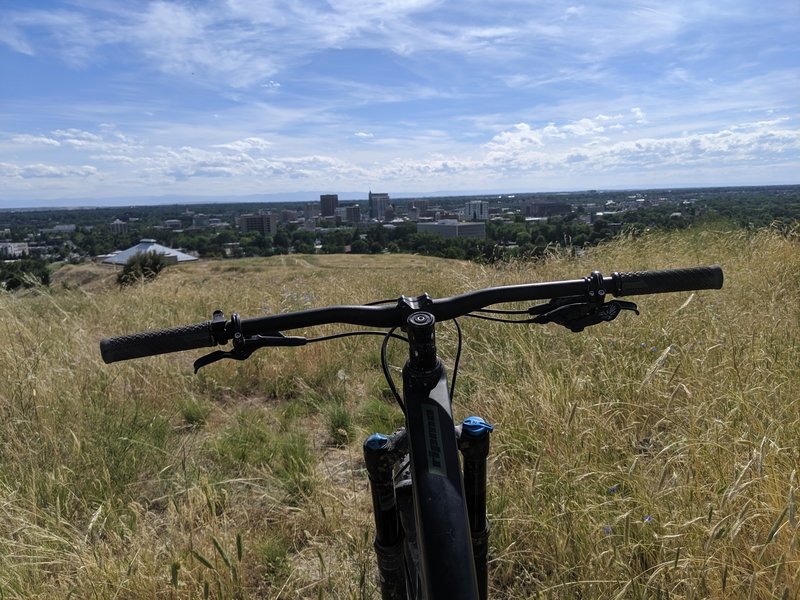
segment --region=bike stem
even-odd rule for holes
[[[409,359],[403,370],[403,386],[413,485],[412,490],[423,585],[428,600],[461,599],[478,599],[478,591],[469,521],[464,500],[464,489],[445,368],[437,357],[433,315],[420,310],[411,314],[405,323],[409,342]]]

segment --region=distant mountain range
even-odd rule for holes
[[[340,200],[367,200],[369,191],[330,191],[315,191],[272,193],[244,195],[217,195],[213,196],[179,195],[129,196],[91,199],[69,198],[42,200],[18,199],[8,199],[0,200],[0,210],[33,209],[109,207],[118,206],[140,206],[182,204],[202,204],[234,202],[240,203],[299,202],[318,202],[321,194],[337,193]],[[487,192],[440,191],[425,193],[403,192],[389,192],[391,198],[409,198],[474,195]]]

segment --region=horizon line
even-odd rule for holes
[[[14,206],[0,208],[0,212],[12,212],[16,210],[51,210],[66,209],[73,210],[115,208],[123,206],[136,207],[203,204],[270,203],[298,203],[315,201],[311,199],[281,199],[280,196],[289,196],[333,194],[348,196],[363,195],[367,201],[367,194],[359,191],[336,192],[326,191],[297,191],[293,192],[272,192],[261,194],[248,194],[237,196],[195,196],[187,194],[170,194],[146,196],[120,196],[91,199],[88,204],[76,204],[77,199],[60,198],[42,202],[63,203],[50,205],[42,204],[21,204]],[[685,185],[634,187],[628,186],[597,188],[555,189],[535,191],[442,191],[414,193],[410,192],[390,192],[390,198],[394,200],[407,200],[412,199],[485,196],[512,197],[518,195],[529,195],[622,192],[631,191],[711,190],[795,187],[800,187],[799,183],[790,183],[730,185]],[[357,198],[347,197],[343,200],[352,200]]]

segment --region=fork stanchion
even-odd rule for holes
[[[480,417],[471,416],[463,421],[458,438],[458,444],[463,460],[465,497],[469,519],[479,594],[480,600],[486,600],[488,596],[488,546],[489,524],[486,514],[487,459],[489,452],[489,440],[493,427]]]

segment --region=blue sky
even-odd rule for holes
[[[175,195],[227,197],[259,193],[377,191],[394,193],[481,192],[800,183],[800,1],[741,0],[542,2],[534,0],[279,0],[153,1],[79,0],[71,1],[1,0],[0,15],[0,207],[74,202],[102,204],[112,197]]]

